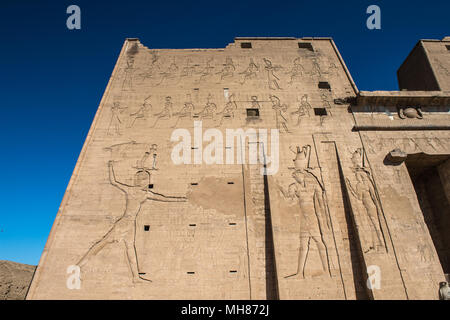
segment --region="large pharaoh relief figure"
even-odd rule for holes
[[[152,172],[156,171],[157,145],[153,144],[148,145],[147,149],[132,166],[130,161],[124,161],[124,158],[129,150],[136,149],[143,145],[133,142],[118,144],[107,148],[111,153],[111,159],[108,163],[108,168],[109,183],[119,191],[122,195],[124,206],[123,211],[106,233],[92,244],[79,259],[77,263],[81,270],[107,246],[112,245],[116,245],[123,249],[125,255],[125,259],[130,272],[130,278],[134,284],[152,282],[151,275],[144,276],[140,271],[139,266],[139,253],[136,248],[136,220],[144,203],[148,201],[153,202],[186,202],[188,198],[181,196],[170,196],[162,194],[153,189],[153,185],[151,179]],[[117,166],[119,162],[130,164],[134,172],[134,176],[124,181],[116,174]]]
[[[290,150],[295,152],[294,167],[289,168],[292,172],[291,178],[294,181],[285,188],[279,184],[279,188],[285,200],[295,202],[296,206],[296,210],[299,214],[299,246],[297,267],[294,273],[286,276],[284,278],[295,279],[305,279],[305,267],[310,256],[311,247],[315,245],[320,256],[321,270],[317,276],[331,276],[331,270],[329,254],[329,242],[332,236],[332,231],[330,218],[328,213],[323,184],[320,177],[319,169],[310,167],[311,145],[301,147],[297,146],[296,151]]]
[[[364,153],[363,149],[359,148],[352,153],[352,161],[353,165],[352,170],[354,175],[353,182],[346,178],[346,183],[351,195],[356,201],[352,201],[353,212],[356,225],[361,242],[362,249],[364,253],[381,252],[386,252],[386,245],[381,223],[382,215],[380,201],[370,169],[364,165]]]

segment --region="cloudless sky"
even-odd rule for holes
[[[357,85],[360,90],[398,90],[395,72],[419,39],[441,39],[450,33],[450,0],[332,1],[317,0],[237,1],[184,1],[88,1],[0,0],[0,36],[2,42],[0,53],[0,142],[0,259],[30,264],[37,264],[84,141],[122,45],[126,37],[137,37],[148,48],[223,48],[237,36],[256,36],[333,37]],[[81,30],[67,30],[66,25],[66,7],[76,3],[81,9]],[[366,9],[371,3],[381,7],[381,30],[367,30],[366,25]]]

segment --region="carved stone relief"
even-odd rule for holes
[[[135,70],[134,65],[135,59],[134,61],[134,56],[127,56],[126,66],[124,69],[123,79],[122,86],[122,90],[132,90],[133,88],[133,75]]]
[[[277,90],[281,89],[279,83],[277,83],[281,80],[279,78],[275,72],[276,72],[283,67],[278,65],[273,65],[271,61],[269,59],[263,58],[264,63],[265,65],[264,67],[267,73],[267,78],[269,89]]]
[[[216,74],[220,75],[220,80],[223,80],[227,78],[233,77],[235,72],[236,68],[231,57],[227,57],[223,66],[222,70]]]
[[[178,83],[180,79],[178,76],[179,68],[177,64],[173,61],[164,72],[160,72],[160,80],[159,82],[154,85],[158,86],[163,84],[174,85]]]
[[[251,81],[258,79],[261,80],[266,79],[269,90],[282,90],[281,82],[285,80],[290,87],[301,81],[303,77],[308,76],[312,78],[317,77],[321,78],[325,74],[330,74],[337,71],[338,67],[332,62],[330,62],[327,71],[323,71],[316,54],[305,57],[301,56],[294,58],[288,71],[280,75],[280,72],[285,66],[274,64],[272,57],[250,57],[249,61],[245,62],[246,66],[241,72],[237,72],[239,63],[235,62],[232,57],[225,57],[225,63],[218,65],[214,63],[214,58],[210,58],[202,64],[198,64],[191,57],[187,57],[183,62],[178,63],[173,56],[170,61],[165,62],[154,52],[150,52],[145,62],[141,67],[138,75],[142,83],[149,79],[152,86],[177,85],[181,81],[185,82],[192,78],[192,84],[212,80],[213,76],[218,77],[217,84],[227,80],[238,83],[242,86],[247,84]],[[127,90],[133,87],[132,79],[134,74],[137,69],[134,65],[134,56],[128,56],[127,66],[124,70],[124,79],[122,85],[122,90]]]
[[[123,106],[118,102],[113,102],[113,104],[111,108],[111,119],[108,128],[108,135],[121,135],[122,133],[122,129],[126,122],[127,118],[125,114],[128,108],[124,106]]]
[[[195,107],[193,103],[192,102],[190,94],[187,95],[187,100],[184,104],[184,105],[180,111],[173,114],[178,118],[172,127],[176,127],[178,124],[180,120],[187,118],[192,119],[195,109]]]
[[[351,194],[360,204],[354,213],[356,223],[361,240],[361,244],[364,253],[386,251],[386,244],[381,225],[381,216],[382,216],[379,197],[376,191],[370,169],[364,166],[364,156],[363,151],[360,147],[352,155],[352,159],[353,167],[351,168],[355,176],[355,181],[353,185],[347,177],[346,182]]]
[[[299,239],[300,243],[298,255],[298,262],[296,272],[290,275],[286,275],[285,278],[305,279],[305,268],[308,257],[308,252],[313,244],[317,247],[322,265],[322,274],[331,277],[330,262],[326,240],[331,232],[330,219],[326,209],[326,205],[324,195],[324,188],[316,168],[311,168],[310,164],[311,146],[307,145],[301,148],[297,145],[295,154],[294,165],[291,169],[294,182],[289,185],[287,189],[279,185],[279,189],[285,200],[289,201],[293,200],[297,202],[300,215]]]
[[[180,77],[190,77],[194,74],[195,70],[196,67],[193,64],[191,59],[189,58],[188,58],[185,65],[182,69],[180,75]]]
[[[420,107],[399,107],[398,110],[398,115],[400,119],[404,119],[408,118],[413,119],[411,118],[423,119],[423,115]]]
[[[146,81],[148,79],[152,79],[156,73],[160,72],[161,68],[160,63],[159,64],[160,57],[153,51],[149,53],[150,55],[150,59],[147,59],[145,64],[142,68],[143,72],[142,71],[139,75],[141,78],[142,82]]]
[[[173,105],[171,96],[167,96],[165,99],[164,107],[163,107],[162,111],[154,115],[156,118],[156,120],[152,126],[153,127],[155,127],[160,120],[168,120],[172,118],[173,112]]]
[[[331,76],[340,74],[339,73],[339,68],[334,62],[330,62],[328,69],[328,74]]]
[[[376,154],[382,151],[387,152],[394,149],[400,149],[407,154],[412,153],[424,152],[425,153],[430,153],[434,152],[443,153],[449,152],[449,148],[447,146],[450,141],[448,138],[430,137],[422,137],[424,136],[414,137],[397,138],[387,137],[379,137],[375,138],[365,133],[363,135],[366,142],[365,145],[366,149],[369,154]]]
[[[288,72],[286,74],[290,75],[290,81],[287,83],[289,84],[293,84],[294,82],[299,80],[305,74],[305,70],[301,62],[301,58],[297,58],[293,60],[293,65],[292,69]]]
[[[219,126],[223,124],[224,120],[232,120],[234,117],[234,113],[236,109],[237,111],[237,105],[234,98],[234,94],[231,94],[228,99],[228,100],[225,105],[224,109],[216,114],[220,116],[220,119]]]
[[[310,117],[310,113],[312,109],[312,107],[308,101],[308,95],[304,94],[301,99],[300,104],[297,110],[291,113],[291,115],[297,119],[295,126],[300,126],[302,118],[306,117]]]
[[[289,128],[289,119],[287,111],[289,107],[285,104],[281,104],[281,103],[280,99],[276,96],[272,95],[270,95],[270,99],[272,103],[272,109],[274,109],[275,110],[276,120],[277,127],[280,132],[290,133]]]
[[[213,97],[210,93],[207,98],[207,102],[204,107],[203,110],[198,113],[194,114],[197,116],[201,118],[202,119],[210,119],[214,120],[214,117],[217,110],[217,105],[211,101]]]
[[[214,74],[213,71],[215,68],[212,64],[213,59],[211,57],[206,63],[205,67],[199,72],[200,76],[197,81],[198,82],[200,82],[208,80]]]
[[[250,61],[248,66],[244,71],[240,73],[238,73],[242,75],[242,79],[240,83],[242,85],[243,85],[247,82],[246,81],[254,79],[257,77],[257,73],[259,72],[259,65],[258,65],[254,62],[253,58],[250,58]]]
[[[148,96],[148,97],[144,99],[144,101],[142,105],[136,112],[129,114],[130,120],[128,125],[128,129],[129,128],[133,127],[137,119],[138,120],[147,120],[148,117],[152,110],[152,105],[150,104],[150,100],[151,96]]]
[[[108,162],[109,180],[110,184],[122,192],[125,196],[125,207],[123,213],[113,224],[109,231],[105,233],[103,237],[93,244],[86,252],[76,264],[82,269],[88,262],[108,245],[117,244],[123,247],[133,282],[134,283],[151,282],[152,280],[140,274],[139,270],[138,255],[136,248],[136,219],[144,202],[149,201],[176,202],[183,202],[187,201],[187,197],[181,197],[167,196],[149,189],[154,187],[150,184],[151,172],[156,169],[157,144],[152,144],[149,149],[137,163],[137,167],[132,167],[136,170],[134,176],[134,182],[132,185],[119,181],[116,177],[114,167],[115,161],[111,160]],[[146,167],[145,165],[150,155],[153,155],[152,167]],[[112,150],[123,145],[116,145],[108,148]]]
[[[321,78],[323,74],[322,70],[321,69],[320,64],[318,62],[317,58],[313,58],[312,61],[312,68],[310,72],[310,76],[313,77],[317,77]]]

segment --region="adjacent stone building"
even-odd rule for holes
[[[359,92],[331,38],[238,38],[224,49],[148,49],[136,39],[126,39],[82,150],[28,293],[27,299],[438,299],[439,284],[450,271],[450,77],[450,41],[448,37],[441,41],[425,40],[419,42],[398,72],[400,92]],[[180,155],[186,156],[181,164]]]

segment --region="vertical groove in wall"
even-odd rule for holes
[[[345,184],[344,174],[342,169],[338,152],[335,144],[335,149],[340,181],[341,191],[343,199],[344,208],[348,231],[352,269],[355,289],[355,293],[357,300],[374,300],[372,292],[365,284],[367,278],[366,273],[367,267],[364,260],[360,242],[355,239],[357,234],[356,223],[354,219],[354,214],[351,209],[350,200]],[[358,289],[362,286],[364,290]]]
[[[277,273],[275,259],[275,254],[273,234],[271,218],[270,202],[270,198],[266,170],[264,170],[264,201],[265,223],[265,253],[266,259],[265,263],[266,269],[266,300],[279,300],[278,283]],[[267,167],[264,163],[264,169]]]
[[[242,180],[243,188],[244,212],[245,226],[246,244],[247,258],[248,274],[249,296],[250,301],[252,299],[251,278],[250,257],[249,248],[248,231],[247,210],[246,196],[245,189],[245,181],[244,164],[241,165],[242,169],[242,176],[243,182]],[[242,153],[242,136],[240,140],[241,159],[244,159]]]
[[[342,272],[342,268],[339,253],[337,247],[335,232],[335,228],[334,228],[330,210],[328,204],[328,198],[327,193],[325,187],[324,190],[325,203],[326,211],[328,214],[330,218],[330,223],[332,235],[333,240],[338,263],[341,282],[342,283],[342,287],[345,299],[347,300],[347,296],[344,282]],[[322,168],[320,163],[319,156],[314,135],[312,135],[314,147],[316,155],[317,162],[320,169],[320,178],[323,184],[324,181],[322,172]]]

